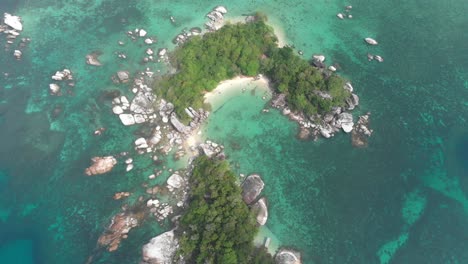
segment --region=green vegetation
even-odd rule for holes
[[[345,99],[351,94],[343,89],[344,80],[336,75],[326,78],[320,70],[312,66],[306,61],[295,55],[292,49],[288,47],[278,48],[277,39],[271,27],[265,24],[266,17],[258,14],[255,22],[227,25],[215,32],[205,34],[203,37],[193,37],[182,46],[176,49],[171,55],[172,64],[176,67],[178,73],[164,77],[156,85],[156,92],[174,104],[176,113],[184,120],[188,120],[183,108],[190,106],[197,108],[203,107],[203,93],[214,89],[219,82],[240,75],[254,76],[260,73],[265,74],[271,81],[276,91],[287,94],[287,100],[291,108],[311,115],[315,113],[329,111],[331,107],[344,105]],[[318,89],[331,95],[333,99],[324,99],[317,94]]]
[[[264,250],[254,248],[252,242],[254,237],[258,231],[255,218],[247,206],[242,200],[240,187],[236,183],[236,177],[226,161],[214,160],[204,156],[196,159],[194,163],[195,167],[189,183],[191,187],[189,207],[180,222],[180,247],[177,255],[183,256],[187,263],[221,263],[225,264],[250,263],[273,263],[272,257]]]

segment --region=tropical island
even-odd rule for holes
[[[351,93],[343,87],[346,81],[337,75],[323,71],[297,56],[291,47],[278,47],[278,40],[274,33],[273,28],[266,24],[267,17],[257,13],[250,23],[227,24],[217,31],[193,37],[179,48],[175,50],[171,57],[171,63],[177,70],[176,74],[165,76],[156,86],[155,91],[174,104],[176,113],[186,121],[188,117],[184,110],[188,105],[197,108],[203,106],[203,93],[212,91],[220,81],[231,79],[236,76],[256,76],[262,73],[269,79],[277,92],[286,94],[286,99],[292,109],[311,115],[330,111],[332,106],[344,106]]]
[[[168,168],[169,176],[165,186],[143,184],[147,195],[139,197],[135,205],[123,208],[121,212],[113,217],[107,229],[98,239],[98,248],[105,248],[110,252],[115,251],[130,230],[142,224],[147,216],[154,217],[162,225],[172,214],[171,230],[154,237],[143,248],[143,263],[168,263],[172,262],[201,263],[301,263],[300,253],[288,248],[272,249],[268,247],[269,239],[254,245],[254,239],[261,226],[265,225],[268,216],[267,199],[260,196],[264,184],[259,175],[253,174],[244,179],[236,177],[225,160],[224,146],[207,140],[203,143],[193,139],[199,128],[209,115],[210,105],[206,103],[206,96],[218,88],[221,81],[243,78],[263,80],[275,92],[270,104],[299,124],[301,138],[320,135],[327,138],[342,129],[346,133],[353,131],[353,144],[356,137],[365,145],[366,139],[370,134],[367,115],[360,118],[356,126],[353,122],[353,116],[348,111],[354,109],[359,100],[350,83],[335,73],[332,67],[326,68],[323,56],[314,56],[310,62],[298,56],[291,46],[279,47],[277,38],[272,27],[268,25],[266,16],[257,13],[253,16],[247,16],[245,23],[227,24],[201,35],[192,34],[175,37],[181,46],[170,52],[162,48],[158,53],[161,60],[166,61],[169,69],[168,73],[153,79],[145,73],[135,77],[132,90],[136,96],[131,100],[119,95],[112,100],[112,110],[126,126],[147,123],[148,127],[141,132],[141,137],[134,141],[136,153],[148,156],[157,163],[160,155],[173,155],[177,159],[189,154],[187,168],[175,171]],[[134,168],[133,160],[126,151],[115,156],[93,157],[93,164],[84,171],[89,176],[108,173],[120,160],[124,160],[126,173]],[[129,72],[120,70],[112,79],[116,83],[124,84],[130,81]],[[132,195],[129,191],[114,194],[114,200],[124,199]],[[156,169],[147,177],[150,181],[162,174],[163,170]],[[221,6],[214,9],[214,16],[222,16]],[[142,35],[140,30],[128,35]]]
[[[273,101],[274,106],[284,110],[283,113],[301,125],[300,138],[308,138],[312,131],[315,138],[320,134],[324,137],[328,138],[342,128],[346,133],[351,132],[354,124],[352,115],[344,111],[354,109],[359,103],[359,97],[354,94],[352,85],[343,78],[334,73],[335,67],[326,68],[324,62],[324,56],[314,56],[313,61],[307,61],[298,56],[290,46],[279,47],[277,38],[272,27],[267,24],[267,16],[257,13],[253,16],[247,17],[247,23],[227,24],[217,31],[209,32],[201,36],[193,36],[185,42],[170,55],[170,61],[174,74],[169,74],[156,81],[154,91],[159,95],[174,104],[174,110],[177,115],[184,123],[188,123],[192,116],[186,107],[199,108],[210,108],[203,102],[204,94],[215,89],[219,82],[239,76],[264,76],[269,80],[271,87],[277,96]],[[369,137],[371,132],[364,129],[364,133],[352,135],[365,141],[361,134]]]

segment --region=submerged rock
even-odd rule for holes
[[[112,156],[107,156],[103,157],[94,157],[92,158],[93,164],[85,170],[85,174],[89,176],[107,173],[107,172],[111,171],[113,167],[117,164],[117,160]]]
[[[264,187],[264,183],[259,175],[255,174],[251,175],[249,175],[244,181],[242,184],[242,193],[243,199],[246,204],[250,204],[254,202],[263,189]]]
[[[88,65],[97,66],[102,66],[101,62],[98,59],[99,54],[97,53],[93,53],[86,55],[86,62]]]
[[[56,84],[49,84],[49,89],[52,94],[57,95],[60,91],[60,86]]]
[[[122,239],[126,238],[128,233],[132,228],[137,226],[139,222],[136,216],[131,214],[120,213],[122,214],[115,215],[112,220],[111,224],[105,232],[105,233],[100,236],[98,240],[99,245],[107,247],[108,251],[111,252],[117,250],[119,246]]]
[[[130,77],[129,76],[129,72],[127,71],[118,71],[117,73],[117,77],[119,82],[124,83],[128,82]]]
[[[366,147],[368,143],[368,138],[372,135],[373,131],[369,127],[369,125],[370,113],[365,114],[367,115],[360,116],[358,121],[352,133],[352,145],[356,147]]]
[[[151,239],[149,243],[143,246],[142,255],[143,263],[152,264],[167,264],[171,263],[175,253],[178,247],[178,241],[175,235],[173,230],[171,230],[162,234]]]

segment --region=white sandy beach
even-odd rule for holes
[[[239,90],[244,91],[249,91],[253,89],[258,89],[270,98],[271,94],[271,90],[269,84],[269,80],[265,77],[256,78],[252,77],[239,76],[232,79],[220,82],[218,86],[212,91],[205,94],[204,99],[205,103],[209,103],[212,107],[212,109],[216,109],[224,101],[230,96],[235,95]]]

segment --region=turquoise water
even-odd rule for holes
[[[126,31],[142,27],[159,39],[154,48],[172,47],[171,39],[183,29],[203,25],[205,13],[218,4],[226,4],[232,17],[261,10],[284,29],[289,42],[304,51],[306,58],[317,52],[327,55],[327,63],[339,63],[341,74],[350,78],[362,101],[358,112],[372,111],[371,124],[375,132],[367,149],[352,149],[349,136],[341,134],[330,140],[304,141],[295,140],[296,126],[277,112],[261,113],[265,103],[259,94],[244,93],[229,99],[211,116],[204,135],[226,146],[230,162],[238,173],[260,172],[266,183],[264,194],[269,200],[270,216],[266,226],[282,244],[297,248],[302,252],[304,263],[468,263],[467,243],[468,201],[468,127],[466,117],[468,113],[468,34],[466,30],[468,5],[467,1],[324,1],[237,1],[235,5],[227,1],[125,1],[119,0],[83,1],[10,1],[0,2],[0,13],[9,12],[23,17],[24,30],[21,36],[30,36],[32,40],[19,63],[12,56],[12,50],[0,50],[0,73],[9,72],[9,76],[0,75],[0,263],[24,263],[11,259],[13,255],[24,257],[26,263],[83,263],[92,254],[96,263],[138,263],[141,245],[168,227],[148,221],[130,233],[117,252],[108,253],[96,248],[96,240],[123,203],[133,203],[144,191],[143,184],[155,166],[144,157],[130,153],[135,160],[135,169],[127,174],[121,161],[110,174],[86,178],[83,173],[92,156],[114,154],[132,149],[133,141],[142,131],[136,127],[123,127],[117,117],[112,114],[110,101],[105,98],[105,91],[118,90],[123,94],[131,94],[127,85],[114,85],[109,77],[118,70],[129,70],[132,74],[147,67],[165,70],[162,64],[141,64],[145,49],[141,40],[133,43],[125,35]],[[77,84],[61,97],[49,96],[50,75],[65,67],[72,69]],[[103,67],[95,68],[84,63],[85,55],[96,50],[102,51]],[[351,3],[353,19],[339,20],[335,15]],[[113,201],[112,196],[117,191],[134,192],[130,200]],[[385,61],[381,63],[367,61],[367,52],[383,55]],[[369,35],[381,43],[375,47],[365,46],[362,39]],[[101,137],[93,136],[93,131],[100,127],[108,128]],[[127,61],[116,58],[115,51],[127,53]],[[170,24],[169,15],[176,17],[177,24]],[[57,107],[63,109],[57,117],[52,112]],[[117,44],[118,40],[125,41],[124,47]],[[2,47],[6,41],[2,35],[0,40]]]

